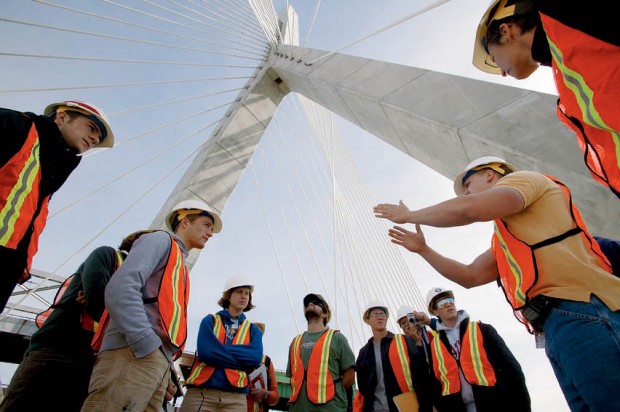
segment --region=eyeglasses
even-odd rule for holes
[[[453,298],[446,298],[439,300],[436,304],[437,309],[446,307],[449,304],[454,304],[455,299]]]
[[[305,306],[307,307],[311,304],[315,305],[313,306],[318,306],[322,308],[325,313],[326,311],[326,309],[324,303],[320,301],[311,301]]]
[[[371,318],[381,318],[386,317],[386,314],[383,312],[373,312],[369,314],[370,319]]]

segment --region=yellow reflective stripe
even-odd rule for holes
[[[447,376],[447,370],[445,360],[442,349],[439,335],[436,335],[433,341],[434,348],[437,359],[437,366],[439,370],[443,389],[442,396],[450,395],[450,382]]]
[[[294,377],[296,376],[294,372],[298,370],[300,358],[298,355],[303,336],[303,332],[302,334],[296,337],[293,343],[292,352],[293,360],[292,377],[293,377],[290,381],[292,393],[296,393],[296,384],[300,382],[295,381]],[[300,366],[303,368],[303,365]]]
[[[404,335],[395,335],[395,340],[401,368],[403,372],[409,391],[413,391],[412,378],[408,361],[407,360],[407,350]]]
[[[0,213],[1,224],[0,225],[0,245],[6,245],[14,232],[15,224],[20,215],[20,211],[25,200],[33,189],[33,183],[40,170],[39,150],[40,144],[38,138],[32,148],[31,153],[28,159],[25,163],[18,176],[18,180],[7,197],[6,202]]]
[[[197,367],[194,368],[191,373],[186,382],[188,384],[193,384],[194,380],[198,377],[206,365],[205,363],[201,362],[200,362]]]
[[[235,344],[243,344],[247,335],[249,334],[251,324],[247,319],[242,322],[242,323],[237,332],[234,338],[232,343]]]
[[[178,299],[180,287],[184,282],[184,267],[178,245],[173,240],[172,248],[175,254],[175,259],[171,282],[172,282],[172,290],[174,298],[173,301],[173,309],[171,320],[170,318],[169,334],[173,343],[178,346],[177,341],[180,331],[181,318],[183,314],[183,310],[180,303],[180,299]]]
[[[518,301],[522,305],[524,305],[526,301],[526,297],[522,290],[523,274],[518,262],[511,253],[496,223],[494,224],[495,233],[498,239],[501,248],[508,263],[512,273],[515,280],[516,286],[513,294],[514,299]]]
[[[318,398],[317,400],[319,404],[323,404],[327,402],[326,398],[327,376],[330,373],[329,368],[329,356],[332,338],[335,330],[331,329],[327,333],[323,346],[321,355],[321,359],[319,367],[319,383]]]
[[[615,147],[615,153],[616,163],[620,169],[620,134],[607,125],[598,112],[593,102],[593,97],[594,93],[589,87],[581,75],[564,64],[562,52],[555,43],[548,39],[551,51],[558,68],[562,73],[565,86],[572,91],[579,106],[585,123],[597,128],[604,130],[609,131]]]
[[[478,322],[470,322],[469,338],[470,342],[469,349],[472,362],[472,365],[478,381],[480,385],[485,386],[490,386],[483,370],[482,360],[480,355],[479,346]]]

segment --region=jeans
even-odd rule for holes
[[[40,348],[27,353],[12,377],[3,401],[0,405],[0,411],[7,412],[58,410],[65,412],[79,412],[88,393],[88,382],[93,368],[94,358],[82,358],[78,356],[69,356],[48,348]]]
[[[620,408],[620,311],[612,312],[597,296],[591,295],[591,302],[561,301],[549,314],[544,323],[546,342],[546,352],[564,395],[572,412],[617,412]]]

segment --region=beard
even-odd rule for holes
[[[321,319],[322,315],[323,314],[319,314],[315,311],[311,310],[307,310],[304,314],[306,320],[309,322],[312,320]]]

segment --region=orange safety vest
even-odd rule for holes
[[[38,249],[38,239],[46,223],[48,212],[49,195],[40,199],[41,166],[40,161],[40,144],[38,132],[33,122],[22,148],[0,169],[0,219],[0,246],[10,249],[16,249],[32,225],[33,229],[28,245],[26,270],[18,282],[22,283],[30,277],[28,273],[30,269],[32,260]]]
[[[581,149],[584,153],[584,160],[594,178],[601,183],[609,187],[616,196],[620,197],[620,113],[617,106],[620,101],[620,72],[617,67],[620,60],[620,47],[597,39],[579,30],[567,26],[552,18],[541,13],[541,17],[551,50],[554,79],[559,96],[557,114],[560,119],[567,127],[575,132]],[[579,52],[565,52],[579,49]]]
[[[470,322],[462,339],[462,343],[458,362],[453,355],[450,350],[441,340],[441,334],[436,334],[431,345],[431,349],[433,361],[433,368],[436,378],[442,383],[442,396],[458,393],[461,389],[459,374],[459,367],[468,383],[480,386],[492,387],[497,383],[496,379],[495,372],[487,357],[483,344],[483,337],[478,322]]]
[[[307,369],[304,369],[303,362],[301,356],[301,346],[304,334],[299,335],[293,340],[290,353],[291,377],[290,384],[292,393],[289,399],[289,403],[295,402],[300,392],[304,380],[307,379],[306,385],[306,389],[309,401],[318,405],[324,404],[332,400],[335,395],[335,387],[332,375],[329,369],[329,357],[333,335],[337,330],[331,329],[327,329],[316,342],[311,352]]]
[[[60,287],[55,297],[52,305],[46,310],[38,314],[35,319],[35,322],[38,328],[41,328],[44,323],[52,313],[55,308],[59,307],[60,300],[61,300],[69,285],[76,275],[72,274],[71,276],[67,277]],[[98,327],[98,322],[96,321],[84,310],[80,317],[80,322],[84,330],[91,332],[95,332]],[[119,251],[115,251],[116,253],[117,262],[115,270],[117,271],[123,261],[123,256]]]
[[[250,394],[248,392],[247,396],[248,402],[248,412],[262,412],[263,410],[262,402],[258,402],[254,400]],[[266,369],[269,370],[269,365],[266,364],[267,356],[268,355],[264,355],[260,364],[265,365]],[[268,390],[269,392],[269,382],[265,382],[267,392]],[[265,397],[265,401],[267,400]],[[268,377],[269,379],[269,374]]]
[[[185,383],[189,385],[200,386],[209,380],[217,368],[199,360],[196,353],[189,376]],[[248,377],[245,371],[226,368],[224,370],[228,380],[231,385],[238,388],[245,388],[248,384]],[[248,345],[250,342],[251,323],[246,318],[239,327],[232,341],[232,345]],[[213,315],[214,321],[213,333],[222,344],[226,345],[226,331],[220,315]]]
[[[413,391],[413,387],[408,350],[404,335],[400,334],[395,334],[388,351],[390,363],[402,393]]]
[[[502,288],[508,301],[514,309],[516,317],[532,331],[528,323],[519,311],[528,303],[528,293],[538,280],[538,268],[535,255],[535,250],[561,241],[568,237],[581,234],[583,241],[590,245],[591,252],[599,259],[601,266],[611,273],[611,265],[598,244],[589,233],[578,209],[574,206],[569,188],[552,176],[546,176],[561,187],[567,200],[575,227],[563,233],[532,245],[527,244],[514,236],[501,219],[496,219],[494,223],[495,230],[492,240],[492,250],[496,260]]]
[[[142,299],[145,304],[157,303],[161,322],[166,333],[172,344],[180,349],[174,356],[174,360],[179,358],[185,345],[187,336],[187,308],[190,292],[190,279],[188,271],[184,263],[184,258],[180,247],[170,234],[171,244],[167,261],[159,286],[157,297]],[[104,334],[109,322],[109,312],[105,310],[99,322],[100,326],[96,332],[90,346],[96,351],[100,349]]]

